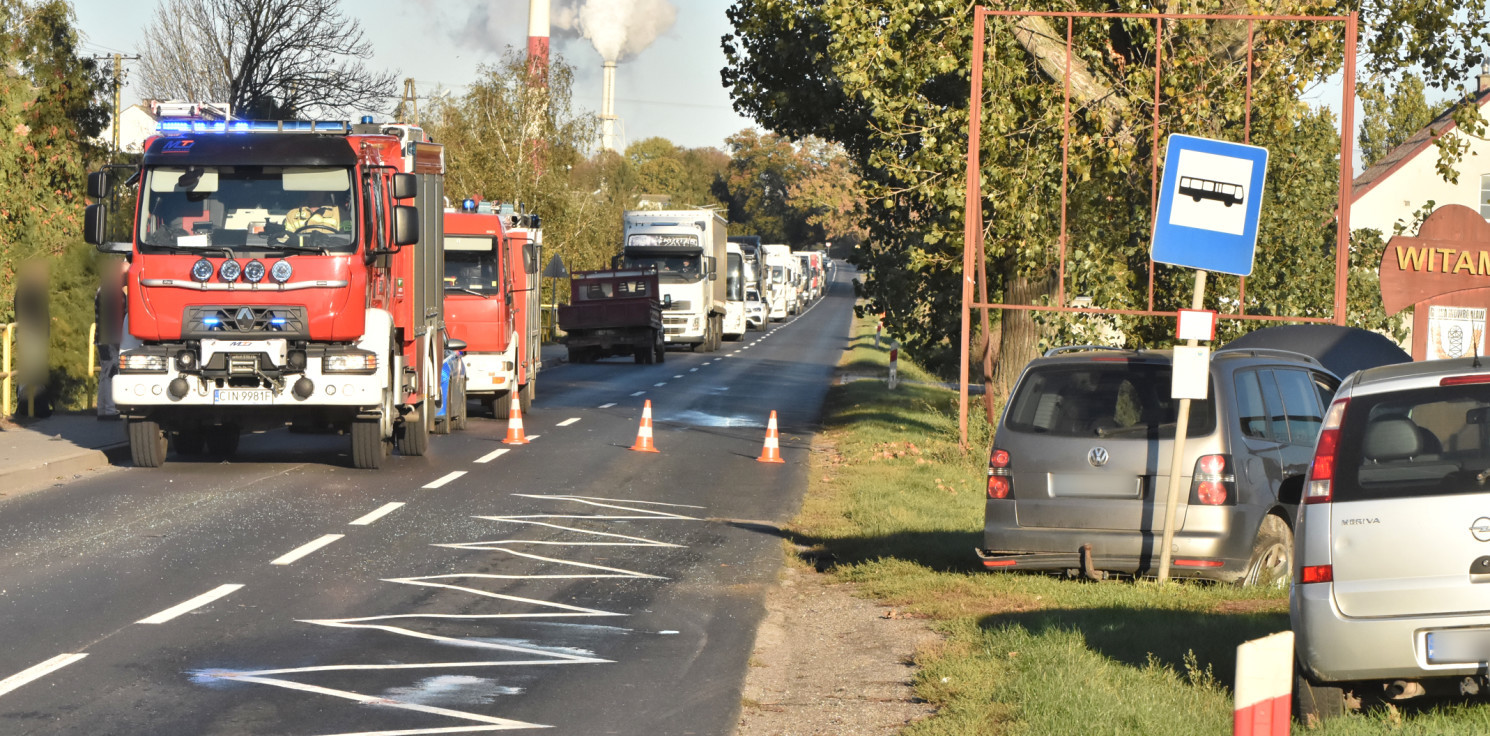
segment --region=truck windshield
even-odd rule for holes
[[[255,251],[288,248],[348,252],[355,250],[356,239],[350,169],[337,167],[227,166],[153,167],[144,176],[139,238],[143,249],[211,248],[215,250]]]
[[[628,249],[623,260],[623,267],[629,269],[656,268],[662,283],[685,283],[697,281],[703,276],[700,264],[701,253],[674,253],[651,251],[632,251]]]
[[[496,251],[494,239],[489,236],[469,236],[445,235],[445,265],[444,284],[447,291],[473,292],[483,295],[501,294],[501,263]]]

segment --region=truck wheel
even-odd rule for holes
[[[127,430],[132,459],[135,466],[153,468],[162,466],[165,458],[168,444],[166,435],[155,420],[129,420]]]
[[[423,456],[427,451],[429,445],[430,427],[430,421],[425,411],[428,402],[427,400],[414,413],[417,419],[410,420],[407,416],[396,431],[396,444],[400,453],[406,456]]]
[[[520,411],[527,414],[536,398],[536,375],[530,374],[528,382],[521,387],[519,395],[519,401]]]
[[[444,435],[448,434],[452,431],[451,420],[455,406],[451,400],[451,396],[447,394],[444,407],[445,411],[445,416],[435,416],[431,417],[431,432],[434,434]]]
[[[174,432],[171,439],[172,446],[178,456],[185,457],[200,455],[204,452],[205,438],[199,428],[189,432]]]
[[[665,362],[666,354],[666,346],[665,342],[660,334],[658,334],[654,348],[654,363],[661,364]]]
[[[386,445],[382,436],[380,419],[357,419],[352,422],[351,430],[352,446],[352,458],[354,467],[361,469],[376,469],[380,467],[386,452]]]
[[[205,433],[205,440],[206,450],[210,455],[223,458],[230,457],[237,452],[241,435],[237,426],[231,425],[222,425],[208,429]]]

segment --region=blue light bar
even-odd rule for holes
[[[214,134],[264,132],[285,133],[314,133],[347,134],[351,130],[345,121],[319,121],[297,120],[285,121],[263,120],[203,120],[188,118],[163,119],[157,123],[156,131],[163,134]]]
[[[203,320],[203,324],[209,326],[216,326],[220,324],[220,318],[216,317],[204,317]]]
[[[279,326],[283,326],[287,322],[286,318],[279,317],[275,317],[270,320],[271,325]]]

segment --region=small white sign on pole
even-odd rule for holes
[[[1174,346],[1174,353],[1171,396],[1175,399],[1192,399],[1203,400],[1208,397],[1209,372],[1208,367],[1210,348],[1205,346]]]
[[[1213,310],[1199,310],[1179,309],[1178,313],[1177,326],[1177,339],[1182,340],[1213,341],[1215,337],[1217,318],[1217,312]]]

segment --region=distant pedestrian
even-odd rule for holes
[[[124,265],[121,261],[108,260],[103,262],[100,278],[100,285],[95,296],[95,319],[97,327],[95,339],[100,369],[98,382],[97,405],[97,415],[99,420],[114,420],[120,417],[113,398],[112,379],[117,375],[120,349],[123,334],[126,303],[125,285],[123,276]]]
[[[20,411],[32,416],[50,416],[52,408],[50,394],[47,389],[49,368],[50,328],[48,271],[45,262],[34,261],[24,264],[20,270],[20,278],[15,294],[14,311],[18,329],[17,366],[20,382]]]

